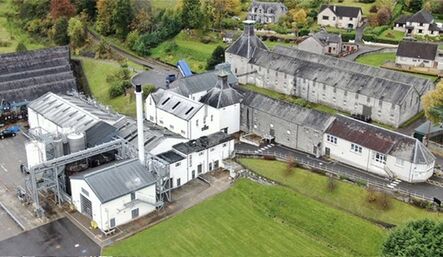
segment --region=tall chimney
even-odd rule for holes
[[[142,165],[145,165],[145,156],[144,145],[143,118],[144,120],[143,113],[143,103],[142,88],[140,84],[137,84],[135,87],[136,102],[137,122],[137,130],[138,146],[139,160]]]

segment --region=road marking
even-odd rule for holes
[[[0,166],[5,172],[9,172],[8,171],[4,166],[3,164],[0,164]]]

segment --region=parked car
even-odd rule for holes
[[[177,78],[175,74],[169,74],[166,78],[166,85],[169,86],[169,84],[176,80]]]
[[[4,139],[10,137],[15,137],[20,130],[21,129],[17,126],[13,126],[11,127],[10,127],[1,131],[0,132],[0,139]]]

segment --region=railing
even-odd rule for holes
[[[368,187],[373,187],[378,189],[392,194],[396,193],[400,194],[404,196],[408,196],[420,199],[429,202],[433,202],[433,198],[425,196],[424,194],[413,192],[398,188],[392,188],[387,187],[387,183],[381,183],[378,181],[372,180],[367,177],[360,176],[343,172],[338,169],[331,168],[323,164],[326,163],[322,160],[305,160],[300,158],[294,154],[292,155],[287,155],[277,152],[259,152],[247,150],[235,150],[235,155],[256,156],[260,157],[271,156],[278,160],[283,161],[293,160],[299,164],[309,168],[321,171],[331,175],[355,182],[364,184]]]

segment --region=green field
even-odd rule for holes
[[[210,57],[215,48],[219,45],[225,46],[223,42],[214,34],[210,34],[212,38],[217,38],[213,42],[205,44],[198,40],[199,36],[198,35],[194,36],[187,35],[186,32],[182,31],[174,38],[164,42],[155,48],[151,50],[151,57],[156,58],[164,62],[169,63],[175,65],[177,61],[183,59],[187,61],[191,68],[193,72],[199,73],[204,72],[206,67],[207,61]]]
[[[28,50],[38,49],[39,48],[43,48],[43,46],[34,40],[29,37],[23,30],[12,23],[7,21],[6,14],[10,9],[9,2],[6,0],[0,0],[0,42],[6,45],[0,45],[0,53],[4,53],[15,52],[16,47],[19,42],[23,42]]]
[[[75,57],[73,58],[78,59],[82,62],[83,69],[87,78],[91,93],[97,100],[103,104],[111,107],[114,111],[131,116],[135,116],[135,100],[129,95],[125,96],[121,96],[111,99],[108,93],[109,85],[106,81],[107,76],[114,73],[119,70],[120,65],[117,61],[99,60],[82,57]],[[133,63],[128,63],[129,66],[136,69],[141,68]]]
[[[388,52],[386,53],[373,53],[367,54],[357,58],[356,60],[358,63],[365,64],[378,67],[385,63],[386,62],[391,61],[395,61],[395,56],[397,55],[393,52]]]
[[[381,39],[396,40],[401,41],[403,38],[405,33],[403,32],[390,29],[384,31],[377,37]]]
[[[387,234],[386,230],[367,221],[333,208],[283,187],[279,186],[266,186],[257,184],[248,180],[240,180],[230,189],[174,217],[160,223],[112,246],[104,249],[103,255],[118,256],[278,256],[375,256],[380,254],[380,247]]]
[[[287,164],[283,162],[275,161],[268,161],[257,159],[239,159],[240,163],[249,169],[254,171],[259,174],[288,186],[298,192],[311,198],[316,199],[336,208],[350,212],[359,216],[392,224],[398,225],[406,223],[412,220],[426,218],[443,220],[443,215],[438,215],[437,213],[424,210],[394,199],[392,199],[392,208],[388,210],[382,210],[371,204],[366,201],[367,192],[365,188],[360,187],[353,184],[337,181],[337,190],[331,193],[327,189],[328,178],[324,176],[299,168],[295,169],[291,176],[285,176]]]
[[[270,49],[274,48],[276,46],[280,46],[278,45],[292,47],[297,45],[294,43],[288,43],[280,41],[274,41],[266,40],[262,42]]]

